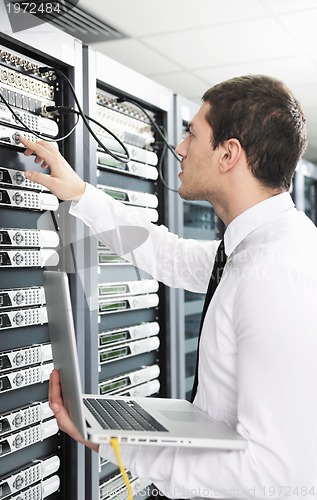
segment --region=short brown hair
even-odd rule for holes
[[[210,104],[210,110],[207,114],[206,118],[212,129],[212,146],[214,150],[230,138],[235,138],[239,140],[246,154],[249,166],[254,176],[268,187],[289,189],[294,172],[300,158],[307,146],[306,120],[305,115],[299,103],[284,83],[272,77],[261,75],[246,75],[228,80],[218,84],[207,90],[201,100]]]

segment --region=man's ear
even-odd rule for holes
[[[222,146],[222,153],[220,159],[220,166],[221,172],[225,173],[234,167],[239,160],[241,156],[243,150],[241,145],[238,139],[232,138],[225,141]]]

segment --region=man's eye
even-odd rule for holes
[[[193,134],[189,128],[187,128],[186,131],[186,136],[193,137]]]

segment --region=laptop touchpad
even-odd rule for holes
[[[194,423],[210,422],[210,419],[206,418],[201,414],[197,412],[182,411],[164,410],[160,410],[161,413],[166,417],[171,420],[174,420],[180,422],[196,422]]]

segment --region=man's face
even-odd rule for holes
[[[217,187],[217,174],[218,170],[217,166],[219,154],[218,150],[213,151],[211,141],[212,135],[212,131],[206,119],[206,114],[210,107],[209,103],[203,103],[197,113],[193,118],[190,124],[188,136],[177,146],[176,151],[182,158],[180,165],[181,169],[179,176],[181,184],[178,191],[180,196],[184,199],[191,200],[202,200],[211,202]]]

